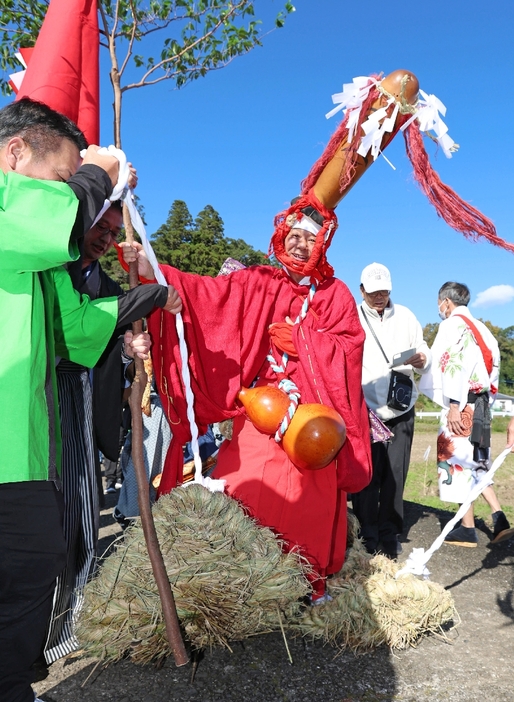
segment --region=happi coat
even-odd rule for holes
[[[479,477],[475,474],[479,464],[476,451],[471,441],[476,403],[468,401],[478,395],[491,406],[497,393],[500,358],[498,343],[488,328],[481,322],[473,317],[466,306],[457,306],[447,319],[441,322],[432,349],[432,364],[428,373],[422,376],[419,386],[420,390],[442,408],[437,445],[437,455],[440,498],[444,501],[463,503]],[[447,417],[451,400],[458,401],[462,420],[466,427],[464,435],[456,436],[450,432],[447,425]],[[483,353],[473,333],[462,317],[468,318],[478,331],[491,354],[492,366],[489,373]],[[489,450],[485,447],[488,456]]]
[[[60,462],[60,438],[55,373],[55,354],[88,366],[94,366],[114,330],[118,311],[118,299],[112,298],[91,302],[87,296],[82,297],[73,289],[69,275],[61,265],[78,257],[78,249],[70,240],[79,202],[72,190],[64,183],[31,179],[15,173],[4,174],[0,172],[0,311],[3,358],[0,374],[0,425],[2,429],[0,472],[0,483],[57,478]]]
[[[234,416],[233,439],[222,444],[214,477],[225,479],[228,493],[241,500],[255,518],[285,538],[289,547],[298,545],[320,576],[337,571],[343,563],[346,544],[346,492],[361,490],[371,478],[369,422],[361,388],[362,356],[364,336],[353,297],[344,283],[332,277],[320,282],[304,320],[293,327],[293,342],[299,356],[289,358],[288,374],[301,391],[301,403],[321,403],[336,409],[343,417],[347,430],[347,439],[336,459],[326,468],[316,471],[301,470],[294,466],[272,436],[264,435],[253,427],[236,397],[242,386],[248,387],[254,382],[276,384],[276,377],[266,358],[270,350],[269,324],[297,318],[310,286],[296,284],[285,271],[266,266],[257,266],[215,278],[182,273],[168,266],[161,266],[164,276],[178,291],[184,303],[183,314],[197,421],[202,425]],[[181,481],[182,461],[181,447],[190,437],[180,370],[180,359],[173,316],[153,312],[149,319],[149,329],[153,338],[154,369],[163,405],[171,426],[174,438],[165,465],[160,492],[167,492]],[[275,359],[280,362],[281,352],[273,348]]]

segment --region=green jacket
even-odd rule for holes
[[[93,302],[74,291],[69,275],[61,265],[79,257],[75,244],[70,246],[70,235],[77,215],[78,201],[70,188],[64,183],[31,179],[12,173],[5,175],[0,172],[0,307],[2,359],[0,366],[0,483],[43,480],[53,476],[60,466],[60,435],[55,378],[55,354],[89,367],[94,366],[111,336],[116,324],[118,309],[118,298],[105,298]]]

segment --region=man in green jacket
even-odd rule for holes
[[[142,296],[148,309],[149,295],[135,291],[125,299],[115,297],[92,301],[74,291],[68,273],[60,265],[78,258],[81,237],[91,226],[118,178],[118,162],[113,156],[98,155],[98,147],[90,146],[80,167],[80,150],[86,146],[82,133],[70,120],[41,104],[26,99],[11,104],[0,111],[0,312],[3,359],[0,369],[0,696],[1,702],[33,702],[30,667],[42,651],[51,608],[55,580],[64,565],[66,548],[61,525],[62,497],[60,490],[60,441],[55,379],[55,355],[90,367],[94,366],[121,318],[128,322],[127,307],[141,308]],[[180,311],[180,300],[174,290],[156,286],[150,308],[156,304],[172,312]]]

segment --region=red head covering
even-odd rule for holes
[[[319,282],[334,275],[334,271],[326,258],[326,252],[331,242],[338,225],[337,218],[334,211],[326,208],[316,197],[312,189],[307,193],[302,195],[287,209],[278,214],[274,219],[275,230],[270,243],[269,256],[274,255],[277,260],[293,272],[314,278]],[[322,219],[321,229],[316,235],[316,241],[311,255],[308,261],[302,263],[288,254],[285,249],[285,239],[295,224],[305,216],[311,216],[315,214],[314,221]]]

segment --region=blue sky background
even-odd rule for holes
[[[408,68],[418,76],[422,89],[439,97],[447,108],[445,121],[460,150],[450,161],[426,139],[426,147],[441,178],[494,221],[500,236],[514,242],[512,207],[514,198],[513,129],[514,10],[511,0],[415,3],[347,2],[343,0],[295,0],[296,12],[288,17],[285,27],[268,35],[260,48],[178,91],[169,83],[127,92],[124,99],[123,146],[141,176],[138,191],[145,208],[149,234],[154,232],[165,220],[173,199],[184,199],[194,217],[208,203],[224,218],[226,236],[243,238],[255,247],[267,251],[274,216],[299,192],[299,184],[322,151],[339,122],[337,117],[327,120],[324,115],[332,107],[331,96],[356,76]],[[484,243],[472,244],[441,221],[414,182],[401,134],[385,152],[398,170],[394,171],[381,157],[337,208],[340,226],[328,255],[337,272],[359,300],[360,270],[374,260],[389,266],[393,281],[393,300],[411,308],[422,324],[437,321],[436,295],[441,283],[453,279],[470,285],[473,301],[479,294],[498,284],[503,303],[472,308],[473,313],[502,327],[514,325],[514,255]],[[106,51],[102,50],[104,77],[102,84],[102,142],[112,142],[111,96]],[[255,0],[255,11],[267,29],[283,3],[275,0]]]

